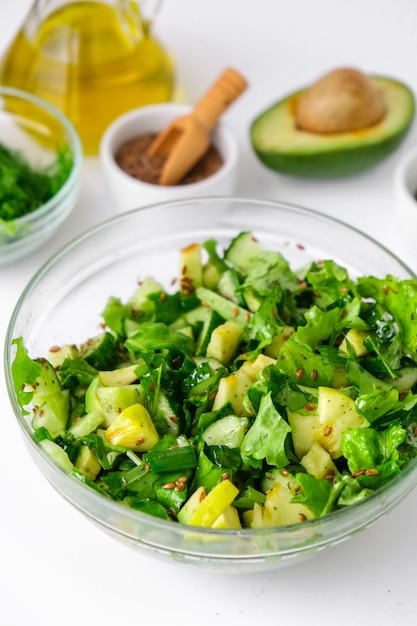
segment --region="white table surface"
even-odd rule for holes
[[[6,626],[109,625],[131,623],[188,625],[273,624],[355,624],[359,626],[417,624],[416,553],[417,492],[412,493],[394,512],[370,529],[306,563],[271,573],[239,575],[213,574],[193,567],[164,562],[132,551],[101,532],[56,494],[31,461],[12,415],[1,370],[0,383],[0,624]],[[311,207],[350,222],[383,242],[417,270],[417,247],[405,242],[403,226],[399,228],[392,193],[392,174],[399,157],[417,140],[416,124],[398,151],[375,169],[354,178],[323,182],[293,179],[267,171],[255,159],[248,141],[248,124],[266,106],[332,68],[349,65],[371,73],[389,75],[405,81],[417,92],[417,12],[415,0],[200,0],[165,0],[154,30],[175,55],[179,80],[193,103],[227,65],[233,65],[249,78],[250,89],[224,116],[240,139],[241,151],[239,195],[277,199]],[[54,239],[30,257],[0,270],[0,330],[2,349],[7,323],[20,293],[37,268],[65,242],[113,212],[105,193],[97,158],[85,160],[81,195],[78,205]],[[27,0],[0,0],[0,54],[11,39],[31,2]]]

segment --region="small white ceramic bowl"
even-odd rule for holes
[[[401,230],[405,250],[415,258],[415,252],[417,232],[417,145],[406,151],[399,160],[394,170],[393,183],[393,191],[396,214],[398,221],[398,225]]]
[[[394,188],[397,202],[399,207],[408,212],[410,216],[417,222],[417,146],[414,147],[405,152],[402,158],[399,160],[394,173]]]
[[[212,144],[219,152],[223,159],[223,165],[216,173],[205,179],[194,183],[171,186],[162,186],[141,181],[124,172],[115,161],[115,154],[124,143],[146,133],[159,133],[174,119],[191,111],[190,105],[174,103],[166,103],[137,108],[116,119],[107,129],[102,138],[100,149],[100,159],[105,181],[112,199],[116,212],[122,212],[155,203],[184,198],[220,195],[226,196],[234,194],[236,190],[238,163],[238,148],[236,139],[230,130],[223,122],[219,122],[212,134]]]

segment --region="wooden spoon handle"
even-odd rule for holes
[[[246,79],[239,73],[235,70],[231,68],[227,68],[220,76],[204,96],[199,100],[194,109],[193,116],[196,119],[209,131],[215,126],[219,118],[222,114],[237,98],[248,86]]]

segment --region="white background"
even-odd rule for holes
[[[166,624],[174,625],[291,624],[415,625],[417,617],[416,569],[417,555],[417,492],[412,493],[394,512],[367,531],[301,565],[271,573],[252,575],[210,574],[201,569],[161,561],[139,554],[104,535],[56,494],[30,460],[13,418],[1,371],[0,386],[0,624],[7,626],[65,626],[71,624]],[[251,87],[224,117],[238,135],[241,149],[239,195],[283,200],[311,207],[350,222],[383,242],[417,270],[417,250],[412,240],[417,226],[400,221],[392,192],[393,171],[400,156],[417,141],[415,124],[401,148],[375,169],[350,179],[327,181],[299,180],[268,172],[256,160],[250,148],[248,130],[251,120],[272,102],[305,85],[332,68],[350,65],[371,73],[387,75],[407,82],[417,93],[417,5],[413,0],[165,0],[154,30],[175,56],[180,83],[192,104],[227,65],[233,65],[247,77]],[[40,251],[10,267],[0,268],[0,333],[2,345],[9,317],[22,289],[42,262],[66,241],[112,213],[103,185],[98,161],[92,158],[85,160],[80,202],[54,239]],[[13,37],[31,2],[23,0],[0,0],[0,54]]]

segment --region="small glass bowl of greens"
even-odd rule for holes
[[[125,213],[100,224],[53,256],[30,281],[14,310],[6,336],[5,370],[10,401],[34,463],[62,496],[105,532],[133,547],[182,562],[238,572],[274,569],[299,562],[368,528],[404,500],[417,483],[417,345],[416,332],[417,280],[413,272],[383,246],[348,225],[310,210],[274,202],[234,198],[205,198],[174,201]]]
[[[0,265],[5,265],[32,252],[54,233],[73,208],[78,196],[82,154],[81,144],[75,129],[65,116],[52,105],[32,94],[8,86],[0,86]]]

